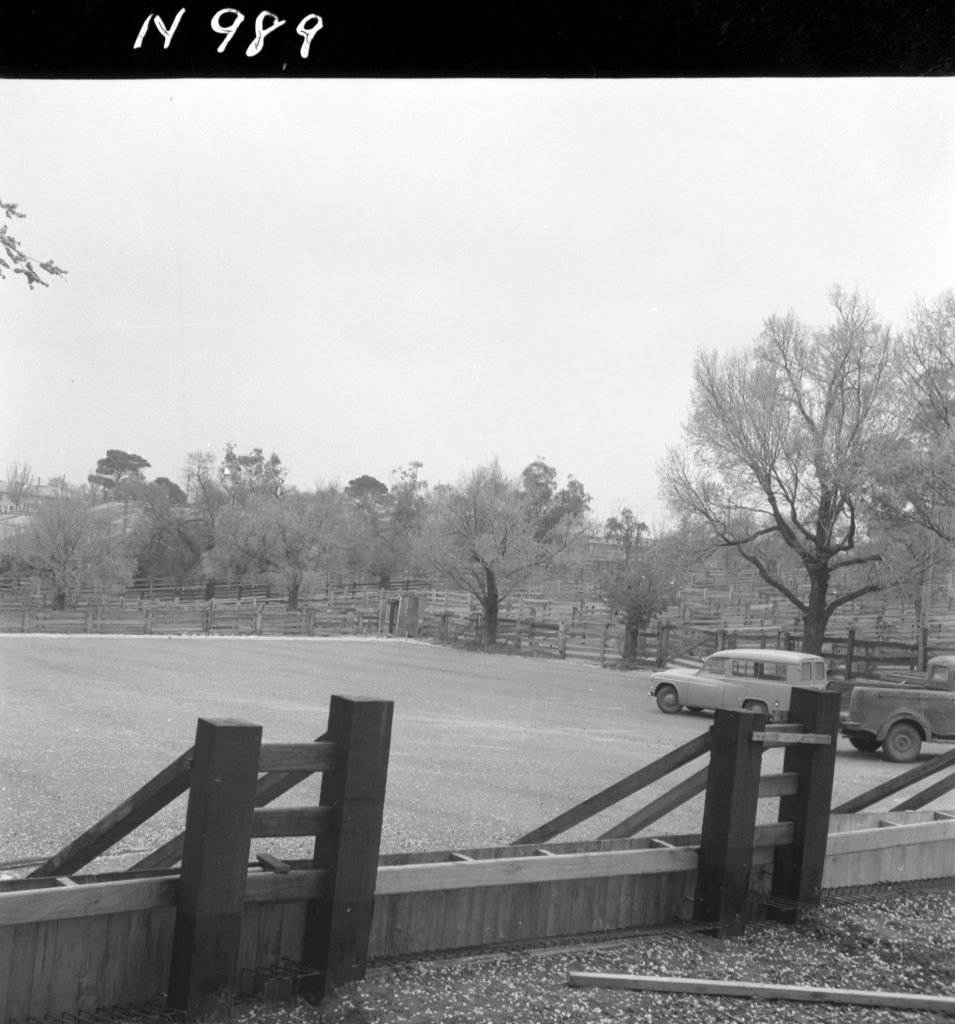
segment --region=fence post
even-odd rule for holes
[[[784,756],[783,772],[795,772],[798,777],[797,793],[780,798],[779,821],[792,821],[794,828],[792,844],[775,848],[772,888],[773,897],[799,904],[815,904],[819,900],[827,845],[840,707],[840,693],[805,688],[793,688],[788,720],[803,725],[805,732],[832,736],[829,745],[799,744],[788,747]],[[798,915],[798,906],[770,908],[769,915],[776,920],[794,924]]]
[[[695,921],[715,923],[712,934],[722,938],[742,935],[749,888],[763,744],[750,739],[753,732],[764,728],[767,718],[766,714],[718,709],[712,729],[712,747],[703,818],[694,914]]]
[[[609,630],[610,626],[610,621],[604,623],[601,636],[600,654],[599,661],[600,667],[605,667],[605,656]]]
[[[670,623],[665,623],[658,628],[657,653],[657,657],[656,664],[658,668],[665,668],[669,660],[669,655]]]
[[[856,632],[855,627],[849,627],[847,634],[847,640],[845,660],[845,678],[848,682],[853,676],[853,663],[855,643],[855,636]]]
[[[229,1016],[236,987],[237,965],[262,727],[241,721],[199,719],[192,765],[180,881],[170,969],[168,1008],[185,1013],[186,1020]]]
[[[561,659],[566,659],[566,646],[567,638],[565,621],[561,619],[558,626],[558,654]]]
[[[328,834],[316,837],[313,866],[327,871],[326,899],[308,905],[303,961],[320,973],[313,981],[303,980],[301,994],[307,998],[320,999],[335,986],[364,977],[373,912],[394,703],[332,696],[325,739],[339,743],[339,755],[337,769],[323,773],[320,804],[332,806],[332,825]]]

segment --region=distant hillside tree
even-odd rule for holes
[[[266,458],[261,448],[255,448],[247,454],[237,454],[234,443],[229,443],[226,448],[219,474],[220,483],[229,494],[233,505],[243,503],[250,495],[261,495],[273,498],[279,497],[283,489],[288,470],[283,466],[280,458],[274,451]]]
[[[43,502],[13,537],[13,548],[19,572],[45,580],[53,588],[53,609],[65,609],[69,597],[76,594],[82,585],[122,578],[129,568],[125,558],[122,532],[103,515],[96,512],[85,496],[78,494],[64,494]]]
[[[905,429],[899,436],[886,438],[879,462],[877,503],[880,511],[891,520],[917,524],[948,544],[955,543],[955,288],[945,292],[931,303],[917,302],[902,338],[901,376],[903,384],[902,414],[905,420]]]
[[[343,509],[344,497],[336,487],[328,487],[314,492],[289,491],[280,499],[261,493],[249,495],[242,505],[225,509],[219,516],[215,546],[203,556],[204,569],[210,578],[265,577],[274,579],[285,588],[288,596],[288,610],[298,610],[301,589],[309,574],[334,570],[339,567],[344,558]]]
[[[143,470],[150,467],[150,463],[144,458],[136,454],[116,449],[109,449],[103,458],[98,459],[95,473],[88,476],[88,483],[101,488],[106,496],[113,496],[121,484],[127,481],[140,481],[144,479]]]
[[[625,564],[629,564],[635,549],[639,547],[640,537],[648,531],[647,523],[637,520],[631,509],[625,507],[621,509],[618,515],[607,519],[604,526],[604,538],[619,546],[623,552]]]
[[[539,457],[522,471],[521,482],[529,518],[533,525],[536,539],[542,540],[550,535],[560,522],[568,520],[581,521],[590,509],[591,498],[581,483],[570,475],[562,489],[557,487],[558,471]]]
[[[881,445],[898,432],[898,368],[890,333],[860,297],[834,289],[830,296],[835,315],[830,326],[808,329],[792,314],[770,317],[753,347],[725,355],[702,351],[696,357],[689,417],[684,427],[684,448],[670,449],[660,469],[662,493],[671,512],[680,519],[705,525],[717,544],[734,550],[803,614],[803,649],[819,653],[829,618],[838,607],[886,586],[877,569],[884,555],[866,542],[865,513]],[[805,600],[774,568],[773,553],[781,545],[796,556],[809,585]],[[830,595],[830,583],[837,572],[870,570],[858,586]]]
[[[481,603],[484,626],[483,638],[486,645],[496,644],[500,603],[583,537],[587,525],[583,513],[574,514],[569,510],[557,521],[552,520],[546,533],[541,528],[547,514],[549,499],[542,502],[539,493],[530,494],[525,482],[509,478],[495,459],[462,478],[456,486],[435,488],[432,493],[426,539],[432,562],[438,570],[474,596]]]
[[[692,554],[682,538],[673,534],[645,543],[632,551],[630,557],[618,571],[604,574],[597,582],[598,593],[615,614],[622,616],[626,625],[625,658],[634,655],[638,633],[649,626],[654,617],[676,602],[684,571]]]
[[[6,475],[7,490],[11,504],[15,506],[22,506],[27,498],[36,495],[40,480],[34,475],[30,464],[15,461],[7,466]]]
[[[373,477],[363,476],[349,482],[344,492],[350,500],[349,515],[348,568],[376,577],[379,586],[389,587],[395,574],[417,567],[418,561],[418,540],[425,510],[427,483],[418,478],[421,462],[412,462],[392,472],[392,484],[390,488]]]

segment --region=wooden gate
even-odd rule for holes
[[[319,998],[326,988],[364,976],[372,914],[393,707],[390,702],[331,698],[327,732],[315,742],[296,744],[261,743],[261,726],[230,720],[199,720],[195,745],[95,826],[24,879],[0,883],[0,1022],[93,1013],[100,1008],[148,1003],[181,1013],[187,1020],[226,1015],[243,980],[268,979],[284,961],[297,962],[297,993]],[[185,831],[127,871],[98,876],[75,874],[187,789],[189,794]],[[251,838],[272,836],[314,836],[314,855],[306,862],[287,863],[267,853],[248,864]],[[317,771],[323,774],[319,805],[271,809],[271,802]]]

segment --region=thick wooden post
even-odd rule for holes
[[[331,697],[326,739],[339,743],[338,768],[323,775],[320,803],[333,807],[330,833],[316,838],[313,866],[327,871],[327,899],[309,904],[303,962],[321,973],[312,983],[302,984],[301,995],[318,1000],[332,987],[364,977],[373,913],[393,712],[393,702]]]
[[[793,688],[788,721],[800,723],[806,732],[832,736],[829,745],[796,744],[786,749],[782,772],[795,772],[798,777],[797,793],[780,798],[779,821],[792,821],[794,827],[793,844],[775,848],[772,893],[775,898],[800,904],[815,904],[819,901],[827,843],[839,721],[840,693],[811,689]],[[794,907],[772,907],[769,913],[774,920],[795,923],[799,909]]]
[[[262,727],[237,720],[198,720],[191,776],[178,901],[172,951],[168,1000],[168,1007],[185,1013],[186,1021],[229,1016],[236,987],[236,973],[262,731]]]
[[[751,739],[751,734],[764,728],[768,716],[758,713],[717,709],[712,730],[712,750],[704,810],[694,913],[695,921],[714,922],[713,934],[721,937],[742,935],[751,874],[755,822],[759,788],[762,744]]]

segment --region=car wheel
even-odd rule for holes
[[[922,739],[918,729],[909,722],[899,722],[892,726],[886,735],[883,745],[884,756],[890,761],[898,763],[906,763],[915,760],[920,752]]]
[[[883,744],[872,736],[853,736],[848,738],[851,745],[856,749],[863,752],[870,753],[874,752]]]
[[[656,701],[659,709],[665,713],[670,714],[678,713],[682,708],[677,691],[673,686],[668,684],[660,687],[656,693]]]
[[[748,700],[743,703],[743,709],[745,710],[762,714],[769,716],[769,710],[766,704],[761,701]]]

